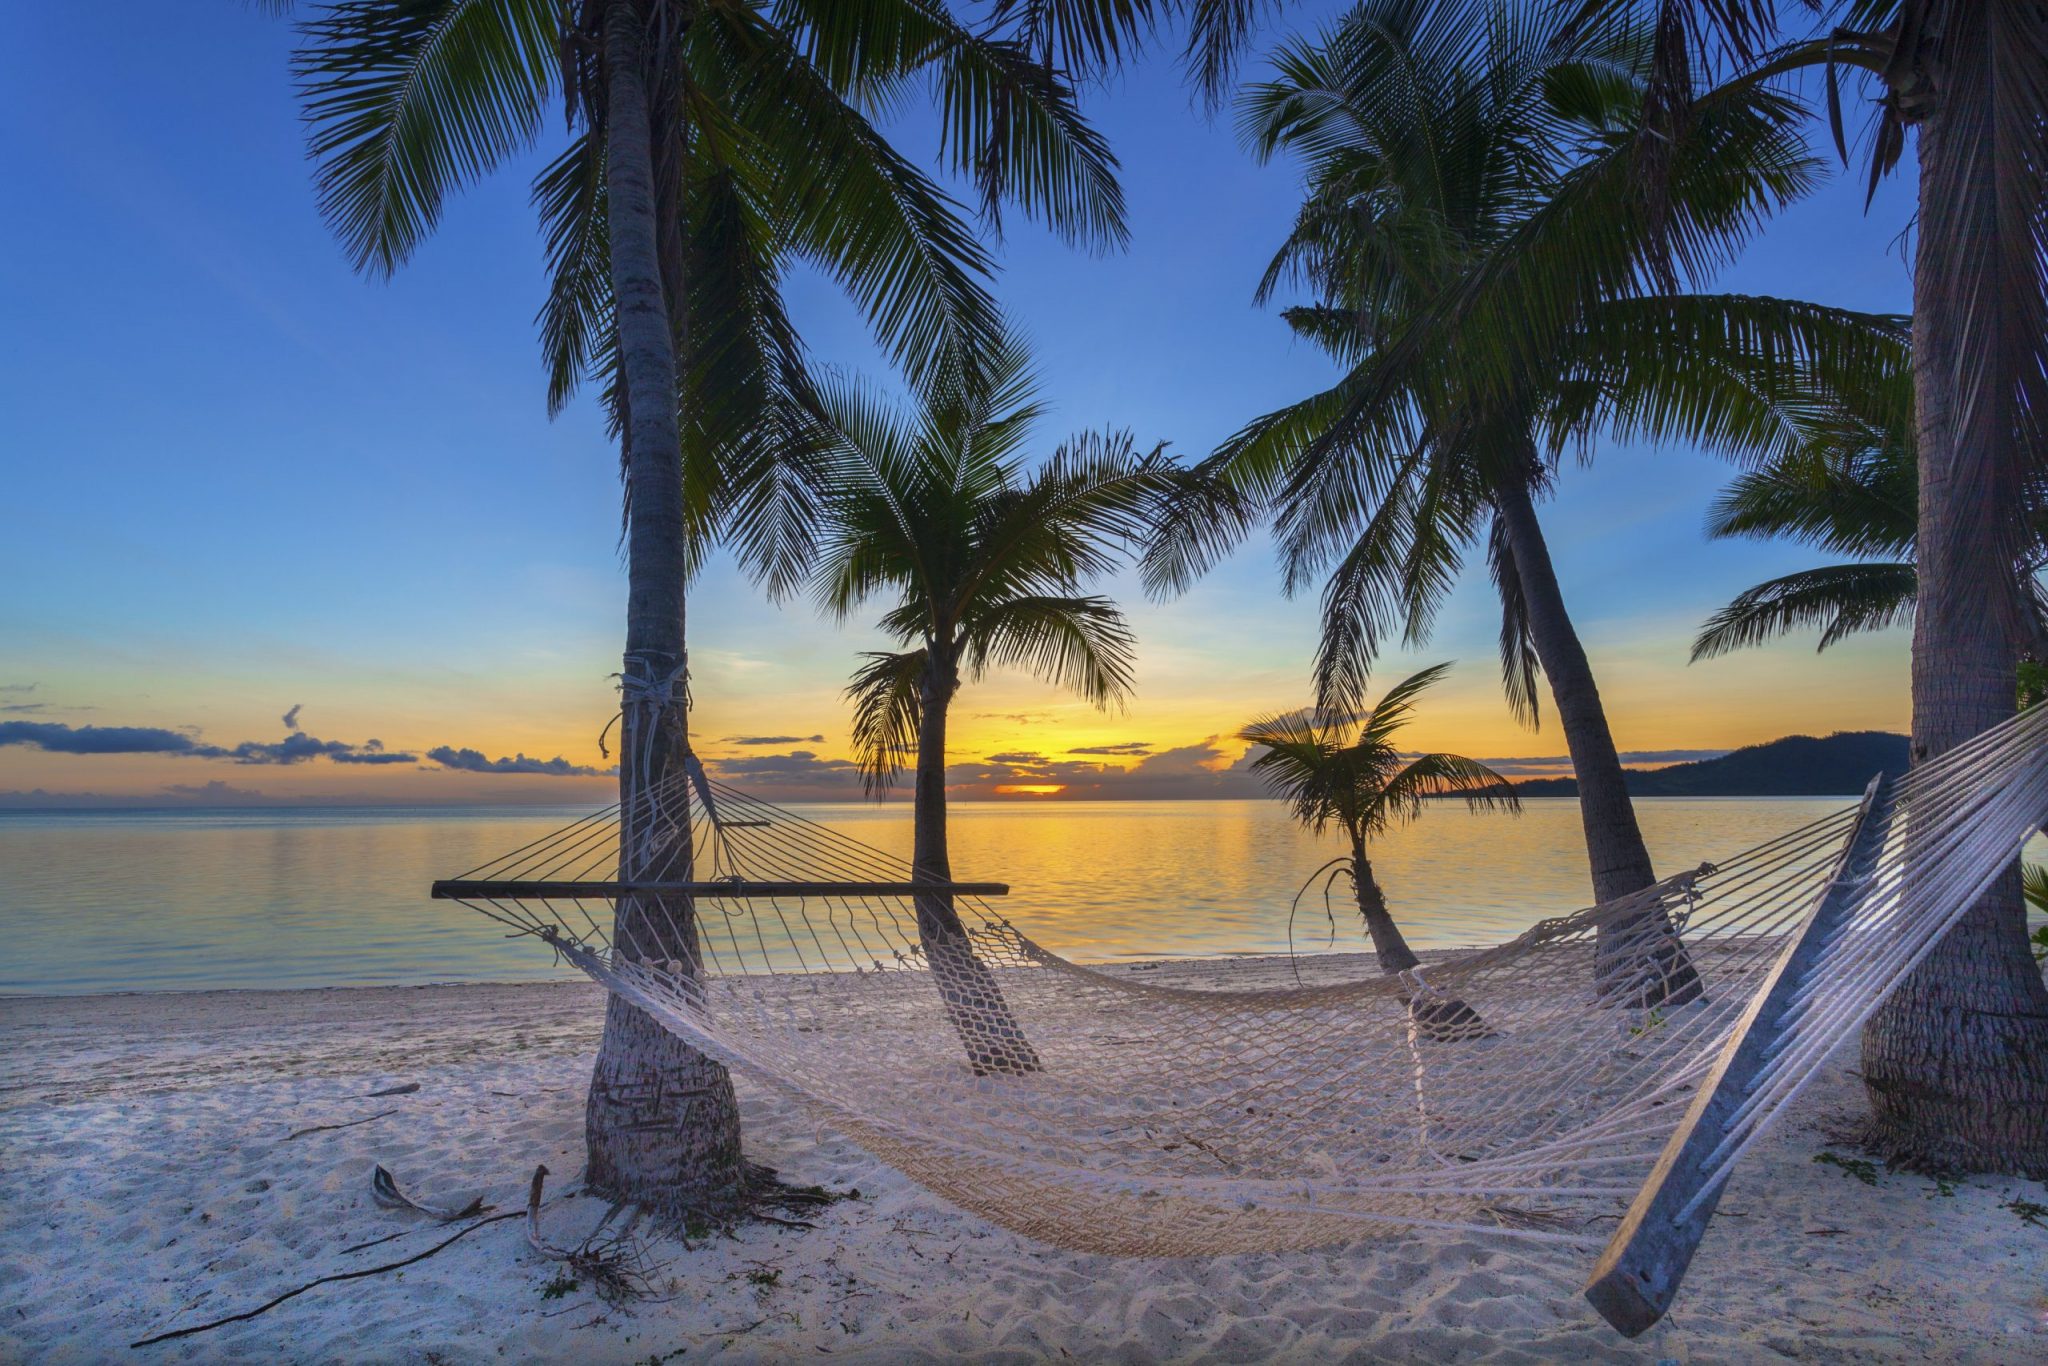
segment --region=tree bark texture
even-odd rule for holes
[[[1913,761],[1931,760],[2013,714],[2016,704],[2015,666],[2022,644],[2019,576],[1986,569],[1987,562],[2013,563],[2004,552],[2025,460],[2008,394],[2017,392],[2016,365],[1996,352],[2013,341],[1999,316],[2011,299],[1958,296],[1956,253],[2001,251],[1997,185],[1981,145],[1958,147],[1952,123],[1985,117],[2002,92],[1984,82],[1949,80],[1941,70],[1922,71],[1914,93],[1931,108],[1919,129],[1920,205],[1913,328],[1919,477],[1918,594],[1912,653]],[[1868,1022],[1862,1037],[1862,1065],[1876,1147],[1892,1161],[1927,1170],[2015,1172],[2048,1180],[2048,989],[2027,945],[2017,863],[1964,916]],[[1982,14],[1968,6],[1947,6],[1944,45],[1995,40]]]
[[[920,944],[931,970],[944,1007],[977,1075],[1030,1073],[1040,1070],[1039,1058],[1013,1016],[993,972],[978,958],[950,895],[918,895],[915,908]],[[947,828],[946,745],[948,711],[959,682],[958,664],[934,648],[921,683],[918,750],[914,800],[913,882],[950,882],[952,878]]]
[[[645,43],[647,17],[635,0],[610,0],[605,17],[607,176],[612,280],[625,394],[629,588],[624,676],[658,688],[658,697],[638,699],[628,686],[621,731],[620,878],[689,879],[693,837],[686,793],[652,813],[639,805],[642,794],[679,769],[689,748],[684,700],[686,545],[680,455],[676,342],[661,280]],[[617,996],[611,996],[586,1104],[587,1187],[610,1198],[631,1202],[675,1223],[720,1222],[739,1212],[745,1197],[737,1102],[726,1069]],[[614,951],[699,970],[692,905],[687,897],[622,898],[615,909]]]
[[[1650,887],[1656,880],[1590,664],[1565,606],[1527,484],[1509,479],[1496,488],[1493,502],[1504,527],[1524,597],[1532,642],[1549,684],[1575,775],[1596,903],[1605,903]],[[1595,986],[1604,1002],[1635,1008],[1683,1004],[1700,998],[1700,979],[1662,908],[1599,929],[1595,955]]]
[[[1352,831],[1352,877],[1361,915],[1375,948],[1378,965],[1386,973],[1409,972],[1421,964],[1392,917],[1382,888],[1377,882],[1361,835]],[[1437,1041],[1452,1041],[1482,1037],[1492,1032],[1477,1011],[1461,1000],[1439,994],[1402,996],[1411,1018],[1423,1037]]]

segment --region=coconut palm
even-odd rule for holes
[[[554,274],[541,324],[557,407],[587,372],[603,378],[622,440],[628,591],[621,798],[627,813],[686,758],[684,586],[709,540],[722,534],[770,581],[786,580],[802,559],[811,507],[794,419],[808,385],[778,285],[787,261],[809,261],[840,282],[865,312],[883,345],[914,375],[969,385],[998,325],[979,244],[951,200],[889,145],[867,117],[917,79],[931,83],[951,166],[973,175],[988,212],[1005,199],[1091,243],[1122,240],[1121,203],[1108,150],[1076,113],[1067,80],[1012,41],[967,26],[924,0],[784,0],[346,0],[314,11],[297,58],[323,211],[361,270],[394,271],[433,228],[449,194],[537,144],[551,105],[567,114],[568,146],[534,181]],[[677,1218],[727,1217],[744,1199],[737,1110],[725,1070],[613,997],[589,1095],[589,1186]],[[625,897],[616,907],[615,943],[636,956],[694,962],[688,903]],[[630,827],[621,842],[621,879],[688,877],[686,836],[649,868]]]
[[[2013,714],[2011,658],[2028,633],[2030,586],[2014,570],[2030,541],[2029,521],[2042,505],[2048,395],[2048,257],[2040,225],[2048,218],[2048,9],[2032,0],[1847,0],[1786,10],[1785,18],[1813,16],[1819,33],[1786,32],[1775,0],[1657,0],[1658,74],[1650,89],[1651,122],[1667,135],[1693,117],[1695,70],[1741,68],[1748,83],[1804,68],[1824,68],[1834,141],[1846,159],[1841,72],[1876,89],[1868,156],[1871,187],[1903,162],[1911,129],[1919,184],[1914,231],[1914,390],[1919,454],[1912,689],[1914,759],[1932,759]],[[2031,959],[2017,869],[1985,892],[1864,1028],[1863,1071],[1874,1114],[1873,1141],[1891,1157],[1910,1164],[2048,1175],[2048,989]],[[1653,210],[1664,199],[1661,175],[1642,181]],[[1641,0],[1595,0],[1611,10],[1639,10]],[[1583,10],[1586,0],[1559,0],[1561,9]]]
[[[1120,702],[1131,690],[1133,639],[1123,614],[1108,598],[1084,592],[1146,528],[1148,512],[1174,476],[1162,449],[1140,454],[1127,434],[1073,437],[1033,470],[1021,457],[1039,413],[1022,348],[1008,343],[989,358],[990,386],[983,391],[927,390],[916,413],[901,413],[856,383],[822,387],[815,438],[832,472],[813,586],[824,607],[844,621],[873,599],[888,606],[880,624],[901,648],[868,654],[848,693],[854,704],[853,743],[870,793],[886,791],[908,760],[915,761],[913,881],[946,882],[952,878],[947,836],[946,748],[949,710],[963,681],[994,668],[1018,668],[1105,707]],[[933,894],[915,900],[920,941],[976,1070],[1017,1072],[1036,1068],[1037,1057],[1007,1014],[998,985],[974,956],[950,897]]]
[[[1382,972],[1411,973],[1420,962],[1395,923],[1369,856],[1369,842],[1394,825],[1416,818],[1431,798],[1459,798],[1475,811],[1500,808],[1519,815],[1520,803],[1509,780],[1477,760],[1449,753],[1403,754],[1395,739],[1411,717],[1418,696],[1448,673],[1449,663],[1420,671],[1390,688],[1362,718],[1303,710],[1266,717],[1248,724],[1238,735],[1257,749],[1250,768],[1276,795],[1288,803],[1297,822],[1319,835],[1334,826],[1348,841],[1349,855],[1343,866],[1354,887],[1360,911]],[[1428,993],[1406,997],[1412,1017],[1428,1036],[1440,1039],[1470,1037],[1486,1031],[1480,1016],[1462,1001]]]
[[[1499,3],[1367,0],[1320,39],[1283,45],[1271,80],[1250,87],[1242,105],[1244,136],[1262,156],[1290,152],[1304,160],[1309,188],[1294,231],[1269,268],[1260,297],[1300,280],[1320,297],[1284,316],[1348,369],[1335,387],[1250,423],[1204,464],[1210,496],[1188,500],[1165,527],[1146,566],[1154,590],[1178,589],[1257,519],[1272,517],[1290,592],[1326,577],[1316,678],[1318,706],[1334,713],[1357,708],[1379,648],[1394,633],[1425,639],[1470,550],[1482,542],[1502,606],[1502,663],[1510,706],[1534,724],[1539,670],[1546,678],[1575,768],[1595,897],[1605,903],[1655,882],[1589,661],[1563,600],[1537,513],[1566,448],[1588,449],[1593,436],[1673,439],[1751,455],[1788,450],[1797,437],[1790,405],[1824,374],[1845,385],[1875,363],[1886,321],[1774,298],[1642,294],[1647,231],[1633,185],[1645,142],[1634,115],[1649,49],[1644,32],[1625,23],[1580,24]],[[1815,168],[1791,130],[1797,106],[1751,88],[1701,110],[1677,150],[1672,211],[1693,274],[1725,260],[1760,216],[1808,188]],[[1647,1004],[1696,995],[1697,977],[1675,947],[1658,974],[1624,944],[1648,942],[1620,923],[1599,957],[1603,995]]]

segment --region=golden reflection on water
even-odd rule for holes
[[[460,907],[427,899],[427,887],[538,837],[583,812],[494,810],[12,814],[0,820],[0,993],[311,986],[538,979],[564,974],[530,941],[505,939],[499,927]],[[955,876],[1012,884],[1000,907],[1019,928],[1052,949],[1083,960],[1273,951],[1286,947],[1289,903],[1310,874],[1341,847],[1295,829],[1276,802],[957,803],[951,813]],[[1375,864],[1396,916],[1417,948],[1494,942],[1587,901],[1588,879],[1575,801],[1531,800],[1520,818],[1440,807],[1376,845]],[[1662,872],[1734,854],[1848,804],[1846,799],[1646,799],[1637,811]],[[908,801],[805,808],[810,817],[907,858]],[[1300,948],[1323,947],[1330,930],[1319,889],[1303,896],[1295,937]],[[1335,896],[1337,948],[1359,948],[1363,938],[1340,883]]]

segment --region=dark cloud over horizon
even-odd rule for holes
[[[798,750],[782,755],[765,755],[707,760],[707,764],[722,778],[739,784],[749,781],[777,783],[821,782],[834,789],[858,783],[859,767],[854,761],[847,759],[821,759],[814,751]]]
[[[1067,750],[1067,754],[1118,757],[1136,757],[1150,754],[1154,747],[1148,742],[1132,741],[1090,746],[1073,747]]]
[[[545,760],[519,754],[493,759],[478,750],[444,745],[428,750],[425,757],[444,768],[464,772],[489,774],[561,777],[596,777],[616,774],[616,767],[604,768],[574,764],[561,756]]]
[[[733,744],[752,747],[803,744],[822,744],[826,738],[821,734],[806,736],[729,736],[721,738],[720,743]]]
[[[22,745],[54,753],[80,755],[153,754],[220,760],[247,765],[289,765],[323,757],[337,763],[363,765],[416,764],[417,755],[386,750],[376,738],[362,743],[321,740],[296,730],[279,742],[245,741],[229,747],[205,743],[190,732],[160,727],[72,725],[56,722],[0,721],[0,747]]]

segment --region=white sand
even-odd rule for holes
[[[742,1087],[749,1151],[795,1180],[858,1188],[862,1198],[828,1209],[811,1232],[758,1225],[694,1250],[658,1241],[668,1299],[609,1311],[585,1290],[547,1297],[557,1267],[527,1250],[518,1220],[492,1225],[405,1271],[320,1287],[250,1322],[131,1352],[132,1339],[240,1311],[319,1275],[382,1263],[428,1248],[451,1230],[371,1201],[369,1170],[381,1162],[423,1198],[484,1196],[515,1209],[537,1161],[553,1170],[546,1228],[567,1242],[602,1213],[597,1201],[577,1197],[583,1086],[599,1018],[600,994],[581,984],[0,1000],[0,1361],[366,1361],[433,1362],[853,1359],[1020,1361],[1463,1361],[2048,1360],[2048,1229],[2027,1226],[2006,1201],[2048,1202],[2038,1184],[1979,1178],[1945,1191],[1926,1179],[1882,1173],[1874,1187],[1812,1158],[1852,1125],[1861,1096],[1841,1065],[1819,1082],[1735,1178],[1673,1315],[1637,1343],[1614,1336],[1577,1295],[1584,1257],[1460,1235],[1404,1235],[1329,1253],[1129,1262],[1046,1249],[949,1208],[773,1096]],[[386,1112],[372,1122],[287,1139],[294,1130]],[[412,1081],[419,1091],[379,1100],[367,1092]]]

